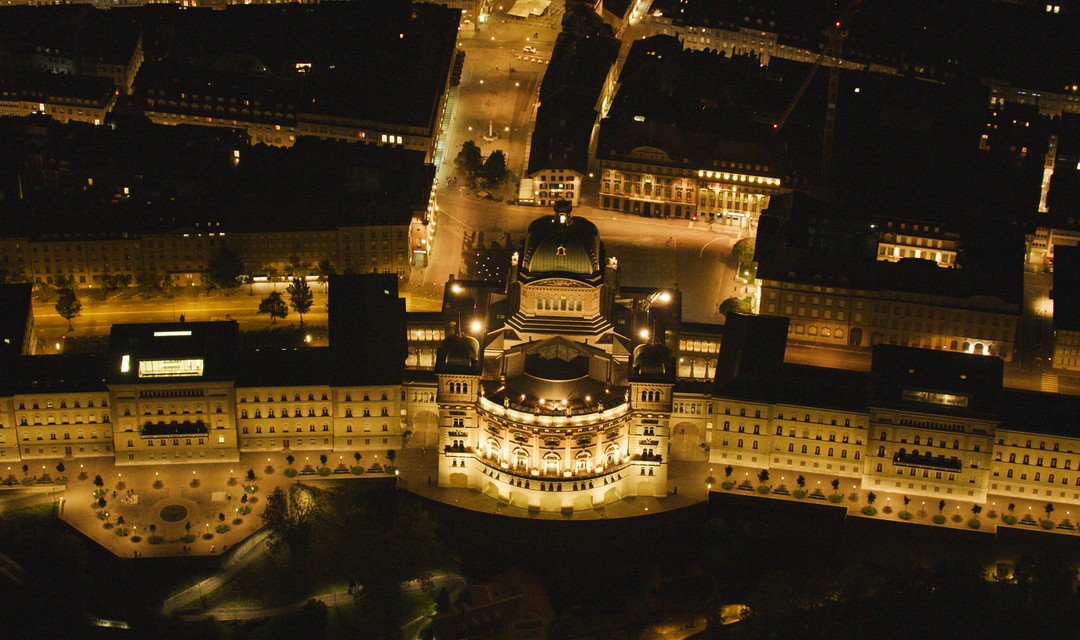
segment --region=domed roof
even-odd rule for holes
[[[586,219],[572,216],[568,210],[557,210],[556,214],[539,218],[530,223],[520,269],[531,274],[548,273],[557,273],[592,276],[601,270],[601,244],[596,226]]]
[[[631,369],[631,379],[645,381],[660,381],[674,378],[674,368],[672,353],[663,343],[651,342],[637,346],[634,351]]]
[[[448,373],[473,373],[478,369],[479,355],[479,344],[477,340],[469,336],[455,335],[449,335],[442,342],[437,351],[435,372]]]

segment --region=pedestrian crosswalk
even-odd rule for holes
[[[1044,392],[1054,393],[1058,393],[1059,389],[1058,378],[1057,374],[1045,373],[1041,374],[1040,390]]]

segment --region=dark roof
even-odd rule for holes
[[[895,66],[908,73],[949,79],[959,76],[996,78],[1029,88],[1059,90],[1065,82],[1075,83],[1074,69],[1080,68],[1080,56],[1073,45],[1080,37],[1080,22],[1076,18],[1074,4],[1052,3],[1061,8],[1060,14],[1045,11],[1043,2],[980,0],[907,0],[903,2],[868,0],[861,2],[809,2],[805,0],[653,0],[650,10],[680,25],[773,33],[781,44],[820,51],[826,40],[826,30],[849,6],[857,8],[847,19],[843,54],[846,59]]]
[[[142,117],[121,117],[105,128],[83,123],[62,124],[30,118],[2,120],[0,132],[9,143],[0,153],[9,159],[0,165],[6,173],[20,172],[24,198],[0,201],[0,213],[11,222],[4,225],[11,234],[90,233],[124,232],[135,234],[171,231],[185,227],[224,232],[288,230],[327,230],[356,225],[407,225],[426,210],[435,173],[421,151],[300,137],[292,147],[248,146],[244,132],[206,127],[154,125]],[[13,184],[15,175],[3,175],[0,182]]]
[[[652,342],[638,345],[634,350],[628,378],[634,382],[648,382],[673,383],[676,371],[675,360],[670,349],[660,342]]]
[[[24,67],[35,64],[36,54],[47,52],[49,56],[62,59],[60,63],[72,73],[94,74],[96,63],[127,66],[134,56],[141,29],[133,11],[102,11],[88,5],[70,6],[45,6],[4,6],[0,15],[0,42],[4,42],[2,50],[7,56],[0,56],[8,65]]]
[[[334,363],[335,379],[339,385],[400,384],[407,353],[405,300],[399,297],[397,276],[393,274],[372,274],[354,275],[330,275],[329,288],[329,300],[328,335]]]
[[[477,340],[470,336],[453,334],[447,336],[441,343],[437,351],[435,369],[437,373],[475,375],[479,374],[481,362],[480,346]]]
[[[114,324],[110,331],[107,378],[110,384],[139,383],[157,383],[165,381],[202,380],[231,380],[235,377],[237,360],[236,355],[239,338],[238,324],[234,321],[218,322],[190,322],[170,323]],[[182,360],[201,361],[201,373],[167,375],[168,368],[154,375],[143,371],[143,363],[154,361],[178,361]]]
[[[237,359],[236,387],[288,386],[329,385],[335,380],[330,349],[325,347],[310,347],[294,349],[264,349],[239,352]]]
[[[32,285],[28,283],[0,285],[0,308],[3,312],[0,316],[0,358],[21,355],[29,351],[31,345],[25,344],[28,325],[32,323],[33,315],[31,298],[32,294]]]
[[[521,275],[534,278],[540,275],[565,275],[571,277],[592,277],[600,273],[604,259],[603,248],[596,226],[587,219],[567,214],[548,215],[538,218],[531,223],[524,243],[521,261]]]
[[[102,77],[55,74],[46,72],[16,72],[6,71],[0,73],[0,100],[11,101],[25,101],[71,105],[85,105],[89,107],[102,108],[114,97],[116,90],[112,81]]]
[[[572,169],[584,175],[588,170],[588,150],[593,127],[597,118],[596,107],[608,73],[618,54],[619,43],[610,30],[587,5],[569,5],[566,12],[582,16],[580,21],[569,21],[577,26],[572,31],[566,28],[559,34],[539,92],[540,103],[531,140],[527,173],[531,175],[546,169]]]
[[[5,366],[0,378],[3,382],[3,387],[14,393],[84,392],[105,391],[105,359],[98,355],[85,354],[73,355],[55,355],[21,356],[13,366]]]
[[[1045,393],[1007,389],[1001,393],[1000,410],[1000,428],[1043,434],[1080,438],[1080,414],[1077,410],[1078,398],[1072,395]]]
[[[413,4],[407,0],[388,0],[384,2],[354,2],[260,6],[229,5],[224,11],[156,11],[159,29],[147,47],[147,62],[136,83],[140,99],[147,99],[149,90],[162,91],[179,102],[181,92],[240,97],[282,107],[277,109],[303,121],[342,117],[354,122],[371,121],[418,128],[433,134],[441,115],[439,108],[454,60],[460,11],[435,4]],[[298,71],[297,64],[311,64],[303,74]]]
[[[874,347],[871,370],[870,403],[876,406],[949,414],[994,416],[997,412],[1003,386],[1003,361],[999,358],[986,356],[918,348],[879,344]]]
[[[724,395],[726,386],[733,381],[749,381],[753,384],[758,384],[765,392],[770,380],[775,379],[783,363],[787,337],[788,318],[762,315],[758,316],[734,313],[728,315],[725,325],[724,336],[718,357],[715,379],[715,390],[718,395]]]
[[[1080,246],[1065,246],[1058,244],[1054,250],[1054,265],[1052,297],[1054,302],[1053,319],[1054,330],[1080,331]]]
[[[772,197],[768,211],[761,216],[755,254],[760,279],[875,291],[896,291],[966,299],[980,297],[990,301],[1001,301],[992,305],[999,309],[1002,301],[1019,314],[1023,282],[1023,237],[1019,228],[1010,225],[969,227],[960,232],[964,249],[958,260],[961,268],[939,268],[931,261],[914,259],[892,262],[876,260],[878,219],[872,211],[859,206],[828,203],[803,194]]]

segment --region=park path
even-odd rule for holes
[[[181,591],[166,599],[163,605],[163,614],[170,615],[186,606],[197,599],[221,587],[237,573],[265,552],[268,541],[268,531],[264,529],[251,536],[235,548],[222,564],[222,569],[220,573],[209,577]]]
[[[231,607],[219,607],[196,613],[176,614],[183,619],[190,621],[205,620],[228,621],[244,621],[275,617],[299,610],[311,600],[320,601],[328,607],[335,607],[354,602],[354,596],[346,590],[339,590],[309,598],[293,604],[276,607],[247,608]],[[462,576],[452,573],[442,573],[432,577],[431,582],[436,588],[451,587],[451,600],[468,584]],[[403,592],[417,591],[426,587],[423,581],[413,580],[402,584],[401,588]],[[424,615],[403,624],[402,629],[415,625],[428,616]],[[247,562],[234,564],[234,566],[246,566]],[[190,589],[177,595],[187,594]],[[179,608],[174,606],[171,612]],[[188,603],[195,598],[189,598]]]

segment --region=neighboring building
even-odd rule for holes
[[[841,491],[880,490],[906,494],[914,498],[943,499],[979,504],[1028,497],[1080,505],[1080,442],[1074,397],[1002,389],[1003,369],[1001,359],[886,345],[875,346],[871,373],[783,364],[785,319],[733,315],[721,357],[712,397],[714,422],[706,434],[711,463],[767,470],[776,478],[808,473],[829,475],[840,481]]]
[[[34,319],[31,299],[32,293],[32,284],[8,284],[0,286],[0,308],[5,309],[0,321],[0,362],[3,358],[22,355],[33,355],[37,349],[34,327]]]
[[[1059,246],[1057,250],[1052,292],[1053,306],[1054,347],[1053,364],[1054,368],[1080,372],[1080,247],[1075,246],[1069,247]]]
[[[769,66],[777,59],[809,63],[818,60],[826,41],[826,30],[843,19],[844,36],[840,57],[823,56],[822,65],[895,76],[906,75],[937,79],[973,78],[983,84],[995,98],[1008,103],[1037,106],[1042,113],[1058,115],[1064,112],[1080,113],[1080,95],[1072,72],[1080,63],[1072,43],[1080,36],[1073,6],[1035,2],[998,2],[991,0],[956,2],[942,0],[914,3],[839,3],[792,0],[739,0],[728,2],[705,0],[653,0],[643,21],[650,33],[677,37],[690,49],[718,51],[727,55],[753,55]]]
[[[389,3],[336,2],[268,8],[233,5],[216,12],[177,11],[171,16],[169,36],[140,73],[136,85],[137,103],[153,122],[172,125],[185,124],[244,129],[253,145],[291,146],[302,136],[403,148],[420,152],[428,163],[434,159],[457,53],[457,34],[461,11],[434,4],[395,0]],[[242,51],[236,51],[235,32],[248,34]]]
[[[768,207],[770,197],[787,185],[784,143],[772,137],[771,118],[761,118],[760,111],[780,113],[784,106],[772,92],[749,92],[749,85],[767,81],[766,74],[755,59],[684,50],[675,38],[656,36],[635,42],[620,73],[611,109],[601,122],[596,156],[601,180],[599,196],[601,208],[654,217],[695,219],[753,228],[761,211]],[[701,77],[713,78],[713,82],[701,83]]]
[[[558,200],[568,200],[574,207],[579,204],[583,179],[590,174],[590,160],[593,156],[600,96],[619,52],[619,42],[604,23],[585,5],[574,5],[569,8],[541,86],[535,124],[530,140],[528,164],[519,195],[520,202],[550,207]]]
[[[959,234],[940,225],[910,220],[887,220],[882,223],[878,238],[877,257],[878,261],[898,262],[903,259],[920,259],[933,261],[939,268],[955,268],[957,264],[957,257],[960,247]]]
[[[174,286],[197,285],[215,253],[227,247],[239,254],[249,277],[284,276],[294,260],[311,268],[327,259],[337,271],[391,273],[406,281],[413,266],[425,266],[434,239],[434,170],[420,152],[304,138],[291,148],[247,146],[240,132],[187,127],[162,127],[141,119],[120,119],[111,127],[62,126],[29,117],[0,123],[10,135],[3,180],[19,197],[5,199],[0,207],[11,221],[0,240],[3,268],[15,278],[48,284],[70,277],[78,287],[99,287],[106,276],[124,276],[132,282],[143,274],[169,278]],[[204,204],[210,197],[218,205],[208,210]]]
[[[100,126],[115,105],[117,91],[111,81],[106,78],[17,72],[0,74],[0,116],[10,116],[19,117],[39,114],[47,116],[61,123],[82,122]]]
[[[963,244],[970,249],[954,268],[939,267],[936,246],[931,259],[911,257],[895,262],[879,260],[880,237],[888,233],[845,211],[802,197],[776,201],[776,212],[762,218],[755,253],[761,290],[760,313],[789,317],[789,340],[820,345],[866,348],[882,343],[997,356],[1009,361],[1012,357],[1022,298],[1022,261],[1019,238],[986,237]]]
[[[6,3],[0,3],[0,69],[0,77],[12,72],[21,72],[43,76],[74,76],[103,78],[109,80],[118,92],[130,94],[134,79],[143,61],[142,27],[132,14],[123,12],[101,12],[85,6],[3,7]]]

